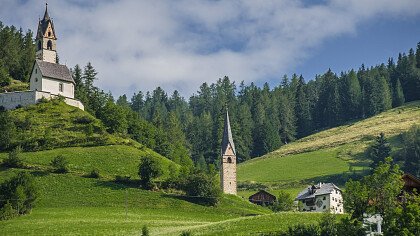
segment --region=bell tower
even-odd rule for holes
[[[236,152],[231,130],[228,112],[226,108],[226,115],[224,124],[224,128],[221,147],[221,171],[220,175],[221,179],[221,185],[223,193],[236,195],[237,191],[236,167]]]
[[[36,38],[36,58],[43,61],[53,63],[57,63],[56,41],[57,39],[54,28],[53,22],[48,13],[48,2],[46,5],[44,16],[42,20],[39,20],[37,33]]]

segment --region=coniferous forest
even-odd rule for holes
[[[228,107],[239,162],[263,155],[278,148],[283,145],[318,131],[343,124],[350,121],[366,118],[408,102],[420,99],[420,42],[415,50],[411,49],[406,53],[400,53],[396,59],[390,58],[387,62],[370,67],[363,65],[338,74],[330,70],[313,78],[304,78],[298,74],[280,76],[277,83],[270,86],[267,82],[261,87],[254,84],[237,83],[241,78],[230,78],[226,76],[213,83],[203,83],[193,95],[187,99],[182,97],[178,91],[168,92],[159,87],[152,91],[139,91],[133,95],[125,95],[115,98],[94,85],[100,76],[90,62],[82,68],[78,64],[72,69],[76,87],[76,98],[82,101],[87,111],[103,121],[109,132],[132,138],[150,148],[180,164],[190,166],[194,164],[200,168],[206,168],[207,164],[217,163],[222,135],[224,115]],[[29,75],[35,55],[32,31],[24,32],[13,27],[4,26],[0,22],[0,83],[2,87],[8,86],[15,81],[28,82]],[[208,78],[209,82],[215,78]]]

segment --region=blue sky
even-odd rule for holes
[[[76,64],[85,65],[89,60],[99,72],[97,86],[116,95],[127,94],[131,96],[134,92],[152,90],[160,85],[169,93],[176,88],[186,97],[197,91],[202,82],[211,83],[226,75],[238,83],[243,80],[247,83],[254,82],[258,84],[269,82],[271,86],[277,86],[283,74],[302,73],[306,80],[314,78],[315,74],[321,74],[330,68],[337,73],[353,68],[357,69],[363,63],[369,67],[387,61],[387,57],[397,57],[399,52],[405,52],[420,41],[420,2],[416,0],[332,0],[320,1],[298,0],[233,0],[225,1],[203,0],[199,1],[181,0],[140,1],[136,0],[50,0],[49,11],[54,21],[59,40],[58,47],[60,62],[72,67]],[[38,17],[44,14],[44,2],[37,0],[0,0],[0,21],[7,25],[11,24],[35,31]]]

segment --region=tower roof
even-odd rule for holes
[[[236,151],[235,146],[233,140],[229,118],[228,110],[226,108],[226,113],[224,127],[223,135],[222,140],[221,148],[222,154],[225,153],[230,143],[230,145],[235,155],[236,155]]]
[[[42,38],[45,34],[49,24],[50,22],[51,26],[53,33],[55,39],[56,37],[56,36],[53,22],[49,15],[48,10],[48,3],[46,3],[45,11],[43,19],[39,21],[37,33],[37,38]]]

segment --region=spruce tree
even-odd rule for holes
[[[377,137],[376,138],[374,143],[368,150],[368,155],[372,162],[371,166],[374,168],[381,162],[385,162],[385,158],[389,157],[391,150],[390,145],[386,138],[385,137],[384,133],[381,132],[379,136]]]
[[[361,87],[355,71],[351,70],[348,74],[343,76],[342,87],[342,103],[343,107],[345,107],[344,113],[347,119],[354,119],[359,117],[360,113],[360,109],[362,98],[362,96]]]
[[[303,137],[310,133],[311,127],[311,115],[310,111],[309,102],[306,95],[305,83],[303,78],[304,77],[300,76],[297,87],[296,92],[296,97],[295,110],[296,118],[297,136],[299,137]]]
[[[405,101],[403,90],[399,79],[397,79],[396,83],[393,88],[393,101],[392,105],[393,107],[397,107],[403,105]]]

